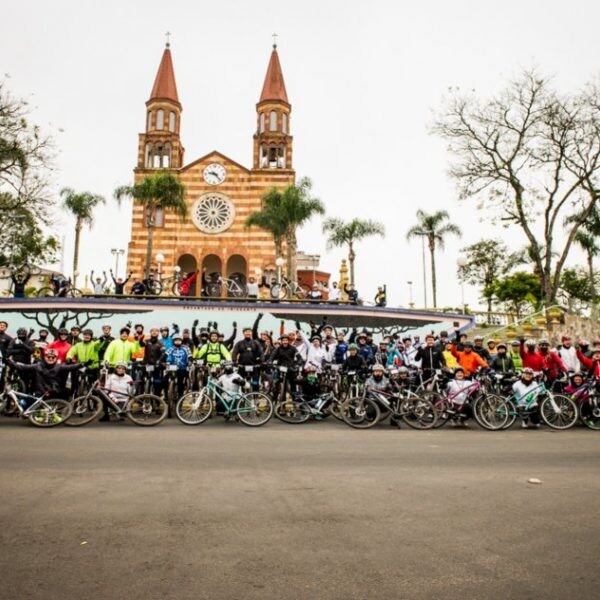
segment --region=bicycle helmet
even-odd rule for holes
[[[288,334],[284,334],[279,337],[279,340],[287,339],[289,342],[289,336]]]
[[[82,331],[82,335],[88,335],[93,337],[94,333],[92,329],[86,328],[88,329],[86,329]]]
[[[58,330],[58,335],[68,335],[69,333],[69,331],[65,328],[63,327]]]
[[[536,345],[536,341],[534,339],[530,338],[525,341],[525,345],[529,347],[533,347]]]
[[[500,342],[497,346],[497,350],[501,349],[499,348],[505,348],[503,349],[507,350],[507,346],[504,342]]]
[[[473,343],[471,342],[464,342],[463,347],[466,348],[473,348]]]
[[[522,375],[528,374],[533,376],[534,375],[534,371],[533,369],[529,367],[525,367],[522,371]]]
[[[460,371],[464,373],[465,369],[462,366],[458,365],[453,370],[453,371],[455,374]]]
[[[27,336],[27,329],[23,327],[21,327],[17,329],[17,337],[26,336]]]
[[[381,371],[383,372],[385,370],[383,366],[382,365],[377,363],[373,365],[372,370],[373,372],[377,371]]]
[[[408,374],[410,373],[409,369],[405,366],[402,366],[398,368],[398,374]]]
[[[474,341],[482,341],[484,340],[483,336],[479,335],[477,335],[473,337]]]
[[[511,343],[511,345],[517,347],[515,346],[520,346],[520,342],[517,340],[513,340]]]
[[[173,341],[178,340],[183,341],[183,338],[181,334],[177,333],[173,335],[172,338]]]
[[[52,358],[52,357],[56,358],[58,357],[58,353],[55,349],[51,348],[45,349],[44,356],[48,358]]]
[[[358,350],[358,345],[354,343],[353,343],[348,346],[348,350]]]
[[[121,368],[121,367],[126,369],[128,365],[127,364],[127,363],[123,361],[119,361],[115,364],[115,368]]]
[[[538,346],[543,346],[541,345],[548,346],[550,345],[548,340],[544,338],[543,338],[538,341]]]

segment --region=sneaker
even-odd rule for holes
[[[522,421],[521,426],[522,429],[528,428],[528,423],[526,421]]]

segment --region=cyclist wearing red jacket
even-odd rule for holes
[[[588,371],[588,376],[592,376],[597,378],[600,377],[600,349],[594,349],[591,358],[586,357],[581,351],[578,346],[577,351],[577,356],[582,365],[585,366]]]
[[[523,340],[522,338],[520,346],[520,354],[524,368],[530,368],[539,373],[545,369],[545,360],[541,353],[536,350],[536,343],[534,339]]]
[[[541,339],[538,343],[539,353],[542,357],[544,361],[544,368],[547,372],[547,376],[552,380],[559,378],[561,373],[568,371],[564,363],[556,351],[550,350],[550,345],[549,341],[545,339]]]

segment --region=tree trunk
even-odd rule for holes
[[[354,285],[355,283],[355,274],[354,270],[355,258],[356,256],[354,251],[352,242],[350,242],[349,245],[348,260],[349,264],[350,278],[350,283]]]
[[[75,226],[74,255],[73,260],[73,287],[76,287],[78,266],[78,259],[80,243],[80,235],[82,227],[82,223],[80,219],[77,219]]]
[[[596,293],[594,277],[593,256],[591,252],[587,253],[588,270],[590,281],[590,287],[591,301],[593,307],[596,302]]]
[[[281,237],[275,236],[274,237],[274,241],[276,257],[277,258],[283,257],[283,241]]]
[[[290,281],[297,281],[297,244],[296,231],[291,229],[286,235],[287,263],[287,276]]]
[[[436,277],[435,254],[435,244],[434,240],[429,239],[429,247],[431,258],[431,273],[432,285],[433,303],[433,307],[437,309],[437,292]]]

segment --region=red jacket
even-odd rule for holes
[[[559,355],[555,352],[550,350],[545,353],[539,352],[545,362],[544,367],[548,372],[548,376],[553,379],[558,378],[561,372],[565,372],[568,370]]]
[[[579,350],[577,350],[577,356],[582,365],[584,365],[588,370],[588,374],[596,377],[600,377],[600,362],[587,357]]]
[[[523,368],[530,368],[537,372],[541,372],[545,367],[546,361],[544,357],[539,351],[533,351],[526,350],[523,344],[521,344],[520,349],[520,353],[523,364]]]
[[[44,351],[51,348],[56,350],[58,354],[58,362],[62,363],[66,362],[66,356],[72,345],[65,341],[56,340],[47,345]]]

